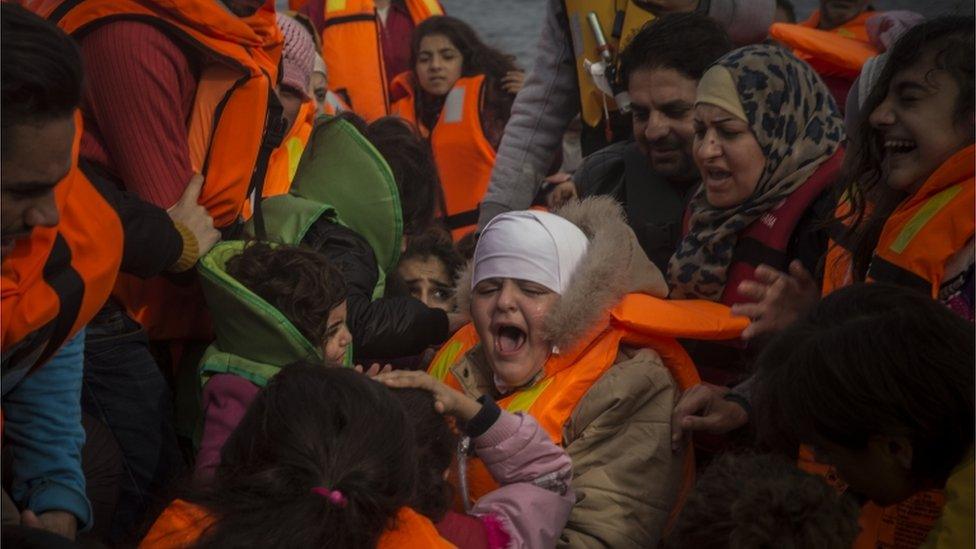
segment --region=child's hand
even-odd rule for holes
[[[454,389],[435,379],[426,373],[418,371],[396,371],[377,375],[374,379],[383,383],[392,388],[416,388],[428,391],[433,395],[435,402],[435,410],[443,414],[451,415],[463,421],[470,421],[481,409],[482,405],[472,398]]]
[[[387,364],[381,368],[378,363],[373,363],[366,371],[362,365],[355,365],[353,369],[360,373],[363,373],[367,376],[371,378],[381,374],[390,373],[392,370],[392,364]]]

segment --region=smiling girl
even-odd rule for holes
[[[446,223],[458,239],[477,222],[477,206],[487,188],[497,149],[516,94],[522,85],[523,75],[513,64],[511,58],[485,45],[467,23],[448,16],[438,16],[426,20],[414,30],[411,49],[411,71],[400,74],[393,82],[391,93],[393,100],[392,112],[410,121],[430,141],[447,201]]]

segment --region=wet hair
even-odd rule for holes
[[[0,68],[0,88],[2,92],[2,105],[0,109],[0,152],[4,157],[14,148],[11,129],[24,124],[36,125],[71,116],[80,103],[83,81],[82,60],[77,46],[73,40],[56,26],[13,2],[3,2],[0,6],[0,48],[3,52],[3,62]]]
[[[196,544],[200,547],[251,547],[258,540],[267,547],[318,547],[373,548],[400,508],[409,505],[417,484],[417,463],[413,427],[399,402],[384,385],[350,369],[298,363],[284,367],[258,395],[223,448],[214,480],[185,495],[183,499],[206,508],[215,520]],[[316,487],[340,491],[348,503],[342,507],[311,491]]]
[[[662,68],[673,69],[686,77],[698,81],[711,64],[734,48],[726,30],[714,20],[702,14],[692,12],[668,14],[650,21],[641,28],[620,55],[620,78],[625,87],[629,84],[629,80],[634,71]]]
[[[458,275],[463,264],[464,260],[455,247],[450,235],[446,230],[434,227],[412,238],[408,242],[407,248],[400,258],[401,262],[410,259],[426,260],[428,258],[437,258],[444,266],[450,282],[454,282]]]
[[[411,53],[410,64],[411,68],[416,67],[421,41],[426,37],[432,35],[443,35],[459,50],[463,58],[462,76],[470,76],[484,74],[498,82],[510,71],[516,70],[513,57],[505,54],[485,44],[470,25],[459,19],[449,16],[434,16],[425,20],[414,29],[411,40]]]
[[[859,533],[858,521],[859,507],[850,497],[840,495],[821,478],[802,471],[784,457],[776,455],[743,455],[725,454],[716,459],[699,479],[666,542],[668,548],[727,549],[765,547],[821,549],[848,549]]]
[[[434,225],[438,216],[446,210],[443,193],[437,170],[429,144],[419,135],[414,127],[401,118],[394,116],[383,117],[368,124],[356,115],[347,111],[337,116],[353,125],[378,151],[390,167],[399,192],[405,235],[417,234]]]
[[[911,441],[913,452],[911,471],[917,479],[943,480],[962,459],[974,441],[974,326],[923,293],[891,285],[858,283],[831,293],[807,316],[772,339],[759,356],[754,401],[761,439],[817,444],[827,442],[854,450],[864,449],[873,435],[902,436]]]
[[[347,286],[341,273],[320,253],[306,247],[286,245],[273,246],[262,242],[252,242],[245,247],[242,253],[227,260],[226,272],[249,290],[276,308],[288,320],[312,343],[318,345],[327,338],[329,312],[346,300]]]
[[[973,29],[976,22],[972,16],[946,16],[931,20],[914,27],[903,34],[888,52],[889,57],[861,110],[862,115],[855,128],[849,128],[850,141],[844,161],[841,178],[843,184],[837,186],[838,200],[849,200],[851,207],[845,221],[849,227],[844,238],[846,245],[852,252],[852,264],[854,280],[863,281],[885,222],[894,209],[906,196],[903,191],[892,189],[885,184],[882,171],[883,149],[883,137],[869,123],[868,117],[886,98],[891,82],[898,72],[912,66],[925,56],[934,53],[936,70],[945,70],[959,86],[959,95],[954,110],[956,119],[961,124],[971,124],[974,110],[974,66],[976,62]]]
[[[440,521],[451,507],[454,493],[450,483],[442,477],[452,464],[458,438],[452,431],[444,417],[434,409],[434,399],[429,391],[418,389],[392,389],[393,392],[403,405],[407,416],[412,423],[416,439],[419,483],[410,507],[436,523]]]

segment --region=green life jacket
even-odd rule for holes
[[[334,118],[319,118],[304,151],[289,194],[272,197],[261,201],[266,234],[271,243],[299,245],[313,224],[324,216],[351,229],[364,237],[373,249],[378,265],[378,281],[373,294],[374,299],[383,293],[386,273],[395,268],[399,259],[403,225],[399,194],[390,168],[378,151],[348,122]],[[218,245],[200,261],[201,284],[214,320],[216,339],[205,352],[200,365],[201,384],[205,384],[215,373],[234,373],[262,386],[284,366],[297,360],[322,361],[321,350],[306,339],[280,312],[226,274],[226,261],[243,250],[243,242],[225,242]],[[351,366],[352,348],[347,349],[345,365]],[[245,233],[253,238],[253,223],[245,225]]]
[[[300,360],[323,362],[321,349],[310,341],[277,309],[241,284],[226,272],[227,261],[241,253],[246,244],[242,241],[226,241],[218,244],[200,260],[198,267],[201,285],[210,310],[214,312],[216,340],[206,350],[201,361],[200,374],[203,385],[216,373],[229,373],[238,375],[262,387],[285,365]]]

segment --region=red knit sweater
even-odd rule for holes
[[[131,21],[119,21],[104,24],[83,37],[80,43],[86,71],[86,82],[83,104],[85,126],[80,155],[105,167],[121,180],[125,189],[160,207],[169,208],[179,199],[192,175],[187,138],[187,126],[197,85],[197,77],[186,54],[165,34],[150,24]]]

